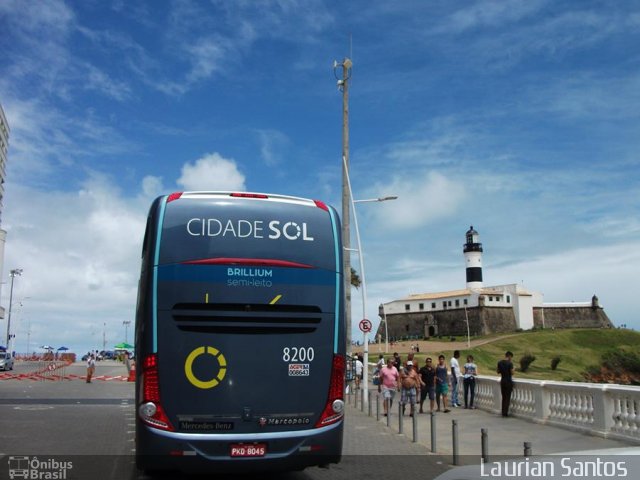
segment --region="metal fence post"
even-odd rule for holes
[[[412,419],[413,433],[413,442],[416,443],[418,442],[418,430],[417,409],[414,408],[414,411]]]
[[[372,409],[371,398],[371,394],[370,390],[367,389],[367,396],[368,412],[368,416],[371,417],[372,415]]]
[[[384,401],[386,402],[387,410],[386,408],[387,414],[386,421],[387,427],[390,427],[391,407],[391,403],[389,399],[385,397]]]
[[[398,429],[399,429],[398,433],[401,434],[403,433],[403,404],[400,402],[398,402],[399,412],[398,416],[399,420],[399,425]]]
[[[379,421],[380,419],[380,396],[379,392],[376,396],[376,420]]]
[[[453,465],[459,465],[458,432],[458,427],[457,420],[453,419],[452,422],[452,443],[453,461]]]
[[[431,423],[430,421],[431,433],[431,452],[434,453],[436,452],[436,419],[435,412],[431,411],[430,413],[430,417]]]
[[[489,459],[488,458],[488,429],[482,427],[481,432],[481,452],[482,462],[484,463],[488,463]]]

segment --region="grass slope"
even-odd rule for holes
[[[573,381],[585,381],[583,374],[587,367],[600,364],[602,354],[611,350],[636,351],[640,350],[640,333],[623,329],[569,329],[565,330],[550,330],[523,332],[469,349],[461,349],[460,363],[462,368],[468,353],[473,355],[481,375],[496,375],[496,364],[503,356],[508,349],[514,353],[515,377],[546,380]],[[527,372],[520,372],[519,360],[526,352],[533,354],[536,358]],[[438,354],[432,353],[426,354],[417,354],[421,366],[424,365],[424,358],[429,355],[436,360]],[[551,359],[555,356],[560,356],[561,360],[556,370],[551,370]],[[448,364],[453,352],[449,351],[438,352],[445,355]]]

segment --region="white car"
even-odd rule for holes
[[[9,352],[0,352],[0,370],[13,370],[14,362],[14,360]]]

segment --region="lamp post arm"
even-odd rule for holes
[[[359,259],[361,282],[362,306],[363,315],[362,319],[366,319],[366,302],[367,298],[366,287],[366,280],[364,266],[364,256],[362,248],[357,217],[350,180],[350,179],[345,156],[343,156],[343,163],[345,168],[346,178],[349,194],[351,201],[351,206],[353,214],[353,222],[356,233],[356,238],[359,254]],[[363,339],[364,346],[363,355],[363,373],[362,384],[366,394],[363,397],[363,405],[366,407],[368,403],[368,332],[363,332]]]

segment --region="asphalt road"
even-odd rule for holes
[[[89,384],[75,376],[84,375],[84,367],[80,364],[68,367],[60,374],[73,380],[55,381],[51,380],[13,379],[0,381],[0,479],[9,478],[10,468],[16,473],[21,461],[42,462],[39,471],[47,478],[106,480],[114,479],[122,480],[147,478],[135,468],[134,383],[122,381],[124,368],[114,362],[99,362],[95,376],[99,379]],[[342,462],[327,469],[309,468],[304,471],[286,474],[266,475],[260,472],[240,477],[249,479],[284,478],[292,480],[349,479],[389,480],[411,477],[427,480],[450,468],[440,457],[426,455],[426,450],[403,437],[391,434],[387,429],[348,406],[345,431],[344,454]],[[17,364],[13,374],[33,371],[34,365]],[[72,468],[59,468],[69,461]],[[51,477],[56,472],[65,476]],[[174,474],[166,478],[181,478]]]

